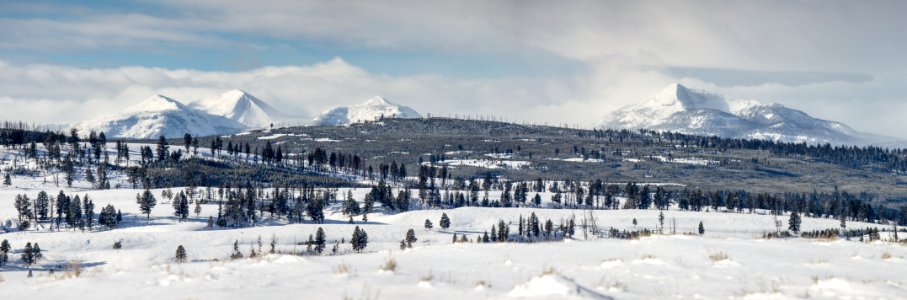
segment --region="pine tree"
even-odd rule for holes
[[[146,214],[146,218],[150,220],[150,216],[151,210],[157,205],[156,200],[150,190],[146,189],[143,193],[137,194],[136,199],[140,207],[141,213]]]
[[[4,176],[3,185],[6,186],[11,186],[12,182],[11,181],[11,177],[9,172],[7,172]]]
[[[243,258],[243,255],[239,249],[238,239],[234,243],[233,247],[233,251],[230,257],[232,259],[238,259]]]
[[[428,231],[432,230],[433,226],[432,222],[428,219],[426,219],[424,225],[425,230]]]
[[[703,235],[705,231],[702,220],[701,222],[700,220],[698,227],[698,231],[699,235]]]
[[[360,252],[367,247],[368,239],[367,233],[363,230],[356,226],[353,233],[352,237],[350,241],[352,245],[354,251]]]
[[[4,239],[0,244],[0,267],[4,266],[7,262],[8,262],[9,258],[8,254],[11,249],[11,246],[8,240]]]
[[[35,201],[36,215],[38,219],[43,221],[48,219],[50,203],[50,199],[47,193],[43,191],[40,191]]]
[[[789,222],[789,226],[788,230],[794,233],[795,234],[799,234],[800,231],[801,219],[799,215],[796,211],[792,211],[790,215]]]
[[[658,219],[659,223],[659,230],[660,232],[663,231],[664,225],[664,215],[662,211],[661,212],[660,210]]]
[[[409,229],[406,234],[405,237],[404,241],[406,242],[406,246],[409,248],[412,248],[413,242],[414,244],[417,240],[415,233],[413,229]]]
[[[39,261],[39,260],[43,259],[43,255],[42,250],[37,242],[36,244],[35,242],[33,249],[33,257],[35,262]]]
[[[185,248],[181,245],[179,245],[176,250],[175,257],[175,261],[178,263],[182,263],[187,261],[187,254]]]
[[[169,156],[169,150],[168,152],[169,147],[165,137],[162,134],[158,139],[156,151],[157,157],[157,161],[162,161],[166,160]]]
[[[22,262],[26,265],[31,265],[35,262],[32,245],[29,241],[24,248],[22,252],[21,257]]]
[[[113,229],[118,225],[117,216],[117,211],[112,205],[108,204],[107,206],[102,209],[99,215],[98,221],[99,225],[106,227],[109,229]]]
[[[441,220],[440,218],[439,224],[443,230],[447,230],[450,226],[450,220],[446,214],[447,213],[442,213]]]
[[[188,219],[189,213],[189,206],[187,196],[181,191],[174,199],[172,204],[174,208],[174,214],[180,221],[184,221]]]
[[[317,254],[321,254],[325,248],[326,244],[326,238],[324,230],[320,227],[316,230],[315,238],[314,241],[315,245],[314,249]]]
[[[85,199],[83,205],[85,218],[85,222],[84,222],[88,229],[91,230],[93,225],[94,215],[94,205],[92,201],[88,197],[88,195],[85,195]]]

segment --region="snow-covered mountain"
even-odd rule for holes
[[[693,91],[675,82],[651,98],[643,102],[625,107],[612,113],[603,124],[603,128],[628,129],[638,129],[642,128],[663,131],[668,131],[699,135],[709,135],[736,138],[748,138],[790,142],[846,144],[865,144],[877,141],[883,137],[858,132],[842,123],[814,118],[803,112],[774,103],[766,104],[751,100],[736,100],[703,91]]]
[[[93,120],[75,124],[74,127],[85,133],[90,131],[103,132],[109,137],[135,138],[140,139],[155,138],[161,135],[168,137],[180,137],[187,133],[201,136],[237,133],[246,130],[248,126],[223,116],[211,114],[188,106],[176,100],[160,95],[155,95],[115,115],[105,116]]]
[[[253,128],[266,128],[275,122],[280,113],[275,109],[263,101],[252,95],[239,89],[235,89],[224,93],[217,97],[207,98],[191,103],[192,107],[214,115],[222,116]]]
[[[324,112],[312,120],[312,124],[318,126],[338,126],[347,125],[359,122],[376,120],[382,117],[392,118],[421,118],[420,114],[411,108],[390,102],[380,96],[376,96],[360,104],[344,107],[335,107]]]

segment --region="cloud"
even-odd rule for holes
[[[551,99],[576,99],[571,81],[544,79],[519,79],[479,80],[459,79],[436,75],[393,76],[368,72],[339,58],[306,66],[272,66],[233,72],[138,67],[96,68],[80,68],[44,64],[16,65],[0,61],[0,101],[5,107],[0,113],[0,119],[11,119],[45,123],[58,123],[80,121],[100,115],[112,114],[155,94],[161,94],[187,102],[217,95],[230,89],[239,88],[250,92],[284,111],[297,116],[299,121],[334,106],[355,104],[375,95],[381,95],[399,103],[411,106],[422,112],[437,115],[505,115],[516,120],[535,121],[537,117],[549,122],[557,117],[543,113],[529,114],[534,106],[558,104]]]
[[[6,103],[36,101],[47,103],[104,103],[97,108],[71,107],[74,112],[53,118],[77,119],[103,112],[113,112],[157,92],[181,99],[195,99],[239,87],[300,115],[312,115],[332,105],[346,105],[379,94],[425,112],[457,114],[495,114],[522,121],[594,125],[610,111],[647,98],[672,81],[734,97],[778,102],[824,118],[842,121],[860,130],[907,137],[901,118],[907,109],[903,86],[907,85],[907,40],[905,36],[907,1],[880,1],[869,4],[846,1],[623,1],[355,1],[190,1],[164,0],[113,9],[72,5],[63,8],[19,3],[28,9],[0,5],[1,11],[25,11],[22,16],[0,13],[0,48],[42,54],[111,52],[116,53],[177,53],[191,50],[202,56],[211,51],[256,51],[265,57],[278,49],[298,50],[301,57],[308,46],[324,52],[341,51],[394,53],[402,61],[408,54],[436,56],[434,71],[388,76],[389,71],[367,69],[339,59],[304,65],[291,62],[230,72],[146,67],[155,65],[140,60],[118,68],[79,68],[56,64],[0,64],[0,95]],[[492,76],[458,76],[443,72],[471,56],[490,57],[466,67],[481,72],[497,59],[532,65],[540,53],[571,62],[569,72],[549,72],[536,67],[533,74],[504,74]],[[20,115],[3,110],[0,119]],[[40,120],[42,114],[29,112],[29,116]],[[257,60],[247,66],[260,66]]]

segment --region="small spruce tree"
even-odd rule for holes
[[[441,218],[439,222],[440,227],[444,230],[447,230],[450,226],[450,220],[446,213],[442,213],[442,214]]]
[[[788,230],[795,234],[799,234],[800,230],[801,220],[799,214],[795,211],[790,214],[789,222],[789,226]]]
[[[185,248],[181,245],[179,245],[176,250],[175,257],[175,262],[180,263],[186,262],[187,260],[187,254]]]

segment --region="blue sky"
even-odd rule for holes
[[[596,125],[612,110],[644,100],[673,82],[738,98],[781,103],[823,118],[841,121],[863,131],[907,137],[901,119],[907,108],[903,86],[907,85],[907,22],[903,17],[907,2],[879,1],[869,4],[846,1],[565,1],[300,1],[278,0],[248,1],[12,1],[0,2],[0,103],[9,108],[0,113],[0,120],[26,116],[41,122],[72,122],[102,113],[114,113],[157,92],[188,102],[234,88],[243,89],[303,119],[335,105],[353,104],[378,94],[426,113],[494,115],[516,121]]]

